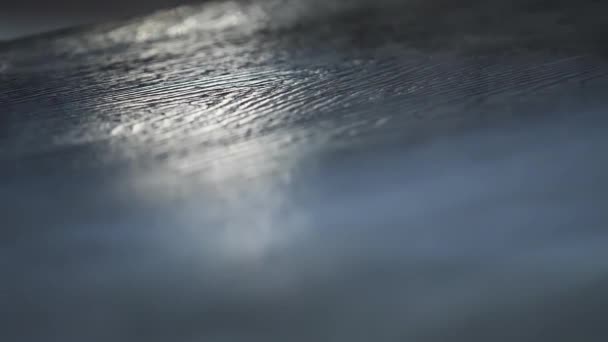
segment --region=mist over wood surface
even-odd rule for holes
[[[143,15],[181,5],[206,2],[202,0],[133,0],[129,1],[111,0],[102,1],[98,0],[26,0],[0,3],[0,42],[26,38],[51,32],[64,30],[111,21],[124,20],[139,15]]]
[[[0,304],[0,339],[10,341],[434,341],[605,341],[608,336],[603,318],[607,303],[608,167],[606,120],[608,75],[601,2],[543,1],[482,2],[478,1],[308,1],[219,1],[167,10],[141,17],[4,43],[0,47]]]

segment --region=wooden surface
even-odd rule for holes
[[[458,3],[380,1],[310,1],[216,2],[157,13],[141,18],[0,45],[0,336],[2,341],[513,341],[605,341],[608,223],[604,208],[608,197],[606,119],[608,76],[601,2],[462,2]]]

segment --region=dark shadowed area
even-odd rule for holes
[[[608,74],[603,15],[608,6],[597,1],[316,1],[263,0],[259,1],[217,1],[169,9],[143,16],[0,44],[0,340],[15,342],[374,341],[461,342],[605,342],[608,338],[605,320],[608,303],[608,168],[607,105]]]

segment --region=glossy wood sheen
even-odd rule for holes
[[[604,56],[602,3],[558,1],[535,7],[536,2],[406,2],[384,0],[347,2],[313,1],[217,2],[162,12],[134,20],[4,44],[0,50],[0,339],[8,341],[499,341],[605,341],[608,221],[604,208],[608,198],[606,118],[608,66]]]

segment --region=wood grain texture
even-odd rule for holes
[[[343,1],[304,1],[222,1],[164,11],[141,18],[2,44],[0,48],[0,231],[0,339],[10,341],[446,341],[605,341],[608,335],[602,322],[606,296],[608,219],[604,209],[608,194],[606,120],[608,75],[601,2],[541,1],[490,2],[472,1]]]

